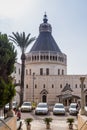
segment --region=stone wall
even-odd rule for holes
[[[11,117],[4,120],[7,125],[12,129],[10,130],[17,130],[16,115],[15,117]],[[11,129],[7,129],[9,128],[1,122],[0,123],[0,130],[9,130]]]

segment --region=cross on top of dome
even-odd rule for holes
[[[47,18],[46,12],[45,12],[43,20],[44,23],[47,23],[48,19]]]

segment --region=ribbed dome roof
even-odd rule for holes
[[[39,31],[40,33],[36,41],[30,51],[30,52],[34,52],[37,51],[35,52],[40,51],[51,51],[59,53],[62,53],[54,39],[52,35],[51,36],[52,28],[51,26],[48,22],[47,24],[48,18],[47,20],[47,16],[45,13],[44,17],[43,22],[44,23],[40,24]]]

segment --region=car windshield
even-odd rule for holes
[[[14,106],[17,104],[14,102],[13,105]]]
[[[28,106],[32,105],[30,104],[32,103],[23,103],[23,105]]]
[[[64,106],[62,105],[55,105],[55,108],[64,108]]]
[[[76,105],[71,105],[71,108],[76,108]]]
[[[9,102],[8,104],[5,105],[8,106],[9,106]]]
[[[44,104],[39,104],[38,107],[42,108],[46,108],[48,106]]]

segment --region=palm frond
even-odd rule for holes
[[[26,49],[35,39],[35,37],[29,38],[31,34],[29,33],[26,37],[25,32],[21,33],[17,32],[16,33],[12,32],[13,36],[8,36],[12,39],[9,39],[14,42],[17,46],[19,46],[22,52],[23,53],[24,53]]]

